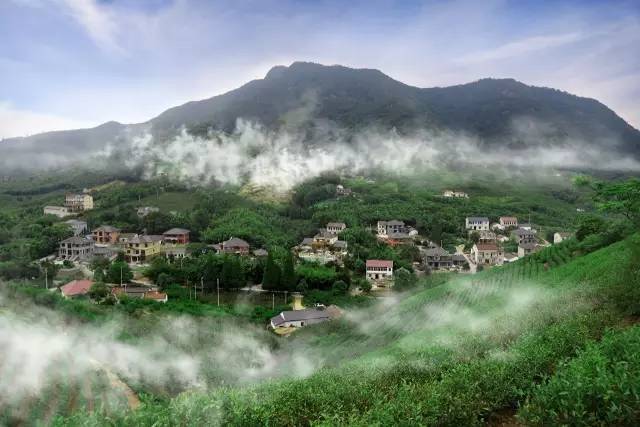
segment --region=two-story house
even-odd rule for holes
[[[393,261],[387,260],[378,260],[372,259],[366,261],[366,276],[367,280],[375,283],[390,280],[393,278]]]
[[[497,243],[477,243],[472,247],[471,256],[476,265],[502,265],[504,262],[504,253],[502,248]]]
[[[326,231],[329,233],[337,235],[345,230],[346,230],[346,224],[342,222],[329,222],[326,227]]]
[[[181,228],[173,228],[168,230],[163,233],[164,242],[170,244],[188,244],[189,240],[190,230],[185,229]]]
[[[489,218],[485,217],[467,217],[465,220],[465,229],[472,231],[488,231],[490,228]]]
[[[85,261],[90,259],[94,254],[95,243],[91,240],[85,237],[75,236],[64,240],[59,243],[58,257],[63,260],[78,261]]]
[[[69,193],[65,195],[65,206],[72,212],[80,212],[93,209],[94,205],[93,197],[91,195],[83,193]]]
[[[507,228],[516,228],[518,225],[518,221],[516,217],[513,217],[503,216],[499,218],[499,222],[500,226],[506,229]]]
[[[118,228],[107,225],[103,225],[93,230],[92,235],[95,242],[99,244],[117,244],[120,231]]]
[[[145,262],[160,254],[161,254],[162,248],[163,237],[159,235],[142,235],[132,238],[126,243],[125,250],[125,258],[128,262],[137,263]]]
[[[530,229],[518,228],[511,233],[512,237],[514,237],[516,241],[519,245],[526,243],[536,243],[536,230]]]
[[[377,235],[385,237],[391,234],[396,234],[394,235],[405,233],[407,232],[407,227],[403,221],[396,220],[392,220],[388,221],[377,221]]]

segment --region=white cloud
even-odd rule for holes
[[[473,52],[458,59],[457,62],[464,64],[471,64],[479,62],[496,61],[496,60],[509,59],[536,51],[554,48],[582,40],[585,37],[579,33],[562,34],[545,36],[535,36],[507,43],[491,49],[477,52]]]
[[[5,138],[21,136],[26,136],[42,132],[77,128],[90,127],[96,124],[59,116],[14,108],[10,103],[6,102],[0,101],[0,138]]]
[[[109,52],[121,54],[124,53],[124,49],[119,45],[117,38],[118,32],[118,25],[115,14],[106,7],[101,5],[94,0],[56,0],[62,2],[68,13],[80,24],[99,47]]]

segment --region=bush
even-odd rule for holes
[[[348,284],[341,280],[335,281],[332,287],[332,293],[335,295],[344,295],[347,293],[348,289]]]
[[[520,410],[519,417],[528,424],[537,425],[632,425],[637,424],[640,411],[640,327],[636,326],[624,332],[608,332],[600,343],[592,343],[575,358],[560,366],[555,375],[549,380],[536,388],[530,401]]]

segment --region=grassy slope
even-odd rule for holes
[[[621,242],[547,271],[531,262],[522,262],[465,279],[460,278],[407,297],[394,306],[381,308],[379,312],[358,314],[356,327],[346,321],[309,328],[289,345],[324,355],[335,353],[331,365],[350,356],[351,361],[336,367],[322,369],[306,379],[279,380],[249,388],[216,390],[208,394],[183,394],[166,405],[148,404],[141,409],[116,420],[115,424],[132,425],[225,424],[245,425],[354,424],[414,424],[465,425],[481,423],[497,410],[516,406],[528,396],[542,376],[550,374],[561,361],[574,355],[592,339],[598,339],[607,327],[618,323],[621,315],[605,296],[608,289],[619,286],[621,276],[617,273],[626,267],[630,251],[628,242]],[[102,424],[107,421],[99,416],[87,418],[83,415],[64,421],[73,424]]]

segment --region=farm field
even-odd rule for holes
[[[637,300],[628,299],[638,291],[623,280],[623,275],[612,272],[625,272],[639,239],[638,235],[585,256],[571,256],[561,247],[530,262],[517,262],[509,266],[468,277],[451,277],[443,283],[424,284],[429,288],[405,295],[393,306],[382,304],[379,308],[360,313],[356,311],[340,322],[311,327],[286,339],[285,352],[297,348],[324,361],[324,368],[303,379],[278,380],[253,386],[180,394],[168,406],[146,403],[137,411],[120,414],[119,422],[129,425],[172,424],[261,424],[300,425],[314,419],[326,424],[394,424],[406,419],[415,424],[464,425],[481,424],[506,411],[523,422],[538,420],[543,409],[519,411],[527,397],[537,391],[565,360],[570,360],[605,334],[613,335],[620,328],[628,328],[627,313],[637,309]],[[79,414],[60,422],[82,425],[87,414]],[[628,414],[620,413],[616,421],[628,419]],[[340,365],[339,360],[352,360]]]

